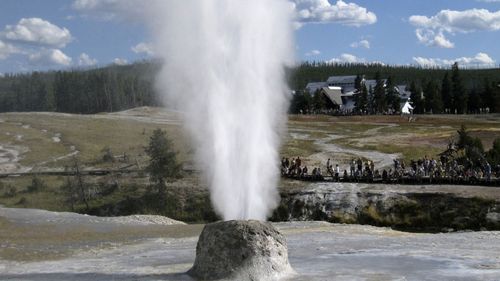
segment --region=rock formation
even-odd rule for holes
[[[381,226],[389,226],[394,228],[424,231],[477,230],[500,230],[500,200],[494,193],[496,187],[481,187],[438,185],[432,186],[378,185],[343,183],[327,183],[329,184],[312,185],[311,189],[281,193],[281,205],[276,210],[272,218],[275,221],[302,220],[317,220],[341,223],[367,224]]]
[[[275,280],[293,273],[292,269],[288,261],[287,245],[284,236],[269,223],[252,220],[246,221],[236,221],[218,222],[206,225],[201,234],[196,249],[196,257],[194,265],[187,274],[201,280],[218,280],[222,279],[235,280]]]

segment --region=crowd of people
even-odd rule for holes
[[[489,181],[493,178],[497,178],[500,177],[500,166],[493,167],[486,161],[475,165],[472,163],[468,163],[465,165],[460,165],[456,159],[450,159],[442,154],[439,160],[425,156],[424,158],[416,160],[411,160],[408,168],[404,161],[394,160],[394,167],[388,171],[387,176],[390,178],[397,178],[401,177],[418,178],[426,177],[434,179],[445,179],[463,181],[467,182],[470,181],[484,180]]]
[[[318,180],[325,180],[320,167],[315,167],[310,171],[306,165],[302,166],[302,160],[298,157],[290,159],[283,157],[281,161],[281,175],[293,178],[309,179]],[[327,164],[327,169],[328,171],[329,164]]]
[[[309,169],[306,165],[302,166],[302,160],[298,157],[290,159],[283,157],[281,161],[281,174],[288,177],[306,179],[319,180],[323,180],[327,177],[330,177],[336,181],[340,181],[340,179],[345,178],[347,173],[344,169],[344,174],[341,174],[341,170],[338,163],[334,166],[329,158],[326,163],[326,168],[322,171],[326,171],[324,176],[320,167],[314,167],[309,174]],[[367,162],[369,166],[368,169],[373,168],[373,162]]]
[[[395,159],[392,167],[385,167],[381,169],[376,169],[374,161],[368,160],[364,160],[360,158],[352,159],[345,169],[341,170],[338,164],[333,165],[331,158],[326,161],[326,167],[314,166],[312,172],[300,157],[290,159],[283,157],[281,161],[281,172],[282,176],[298,179],[321,181],[328,179],[335,181],[357,182],[361,181],[365,182],[378,181],[387,183],[392,182],[402,182],[427,180],[431,182],[462,183],[474,183],[478,181],[489,182],[494,178],[497,182],[500,177],[500,165],[492,166],[487,162],[482,163],[482,165],[461,165],[454,159],[449,159],[442,155],[439,160],[425,156],[424,158],[416,160],[412,160],[408,163],[402,160]]]

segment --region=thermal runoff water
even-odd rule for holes
[[[279,159],[280,135],[285,125],[289,91],[285,79],[285,66],[293,62],[293,47],[291,19],[293,10],[286,0],[198,0],[163,1],[152,20],[156,38],[155,51],[165,64],[157,78],[159,88],[164,94],[168,105],[173,105],[183,114],[185,126],[192,138],[195,146],[198,163],[204,172],[209,184],[212,202],[216,210],[225,220],[238,219],[252,219],[265,220],[276,206],[279,199],[277,184],[279,177]]]

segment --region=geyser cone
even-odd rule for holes
[[[216,280],[220,279],[237,280],[275,280],[294,273],[288,261],[287,244],[284,236],[269,223],[252,220],[245,221],[234,220],[207,224],[200,235],[197,246],[195,263],[188,273],[192,276],[204,280]]]

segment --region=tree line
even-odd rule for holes
[[[148,62],[139,62],[131,65],[122,66],[114,65],[98,69],[40,72],[17,74],[8,74],[0,79],[0,112],[19,111],[49,111],[87,114],[118,111],[140,106],[147,106],[160,105],[154,91],[154,85],[153,80],[159,68],[159,64]]]
[[[500,95],[498,85],[500,81],[500,69],[460,69],[455,65],[452,69],[434,68],[422,68],[411,66],[392,66],[377,64],[334,64],[321,62],[305,62],[295,67],[286,70],[290,88],[296,91],[289,111],[296,112],[302,108],[321,109],[328,108],[331,104],[327,98],[302,91],[309,82],[326,81],[329,76],[364,74],[366,79],[374,79],[380,82],[385,82],[389,87],[382,87],[378,84],[372,89],[364,89],[359,85],[360,94],[356,103],[356,110],[369,113],[378,113],[395,110],[400,104],[391,85],[407,84],[412,94],[412,101],[416,107],[415,113],[478,113],[488,107],[490,112],[500,112]],[[49,111],[87,114],[118,111],[140,106],[157,106],[161,104],[154,90],[154,80],[161,66],[158,61],[141,61],[125,66],[111,65],[104,68],[7,74],[0,78],[0,112],[19,111]]]
[[[322,112],[335,109],[335,105],[319,92],[309,93],[304,90],[306,83],[316,81],[326,81],[329,76],[339,75],[351,75],[358,72],[355,82],[355,88],[358,94],[354,96],[355,102],[353,113],[364,114],[390,114],[400,112],[401,101],[395,87],[401,84],[407,85],[406,90],[410,92],[410,101],[414,108],[414,113],[420,114],[427,113],[439,114],[444,113],[455,114],[500,113],[500,69],[459,69],[458,64],[454,64],[451,69],[425,69],[413,67],[394,67],[378,65],[352,64],[317,64],[305,63],[297,68],[290,80],[298,87],[293,96],[290,109],[290,113],[309,112]],[[362,82],[362,76],[358,73],[363,73],[366,79],[375,79],[376,85],[372,88],[368,88]]]

